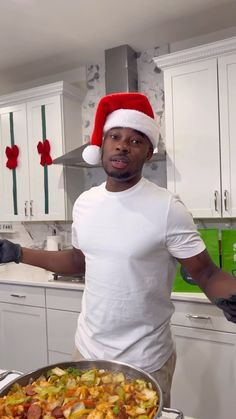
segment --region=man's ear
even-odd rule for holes
[[[150,160],[153,154],[153,150],[154,152],[153,147],[149,147],[149,149],[146,157],[146,161]]]

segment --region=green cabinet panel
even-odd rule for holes
[[[206,246],[208,252],[214,262],[218,266],[220,266],[219,243],[219,233],[218,229],[198,229],[199,232]],[[172,292],[202,292],[198,285],[189,283],[184,280],[181,274],[180,269],[180,265],[178,262],[176,276],[173,285]],[[236,261],[235,263],[235,270],[236,268]],[[235,247],[236,245],[236,240],[235,241]],[[236,233],[234,237],[236,238]]]
[[[222,230],[221,242],[222,264],[222,269],[227,272],[233,275],[234,276],[236,276],[236,230],[231,229],[233,230]]]

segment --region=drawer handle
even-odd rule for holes
[[[33,200],[30,200],[30,215],[32,218],[33,214]]]
[[[28,215],[28,202],[27,199],[24,203],[24,209],[25,217],[29,216]]]
[[[26,298],[26,295],[21,294],[23,295],[17,294],[11,294],[12,297],[19,298]]]
[[[219,208],[218,210],[218,206],[219,194],[217,190],[215,190],[214,193],[214,207],[216,212],[218,212]]]
[[[205,320],[209,320],[212,318],[209,316],[197,315],[189,314],[185,314],[186,317],[190,319]]]
[[[228,208],[228,191],[226,190],[224,190],[224,205],[225,211],[226,211],[230,210]]]

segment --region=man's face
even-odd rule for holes
[[[146,136],[138,131],[128,128],[123,128],[117,127],[109,130],[106,134],[103,142],[102,151],[102,163],[105,171],[110,178],[119,181],[129,181],[132,179],[134,184],[140,179],[144,163],[151,158],[153,151],[152,144]]]

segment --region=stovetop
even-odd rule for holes
[[[85,282],[85,276],[83,275],[70,275],[72,276],[66,275],[62,275],[54,273],[53,273],[51,278],[48,280],[51,282],[61,282],[84,284]]]

